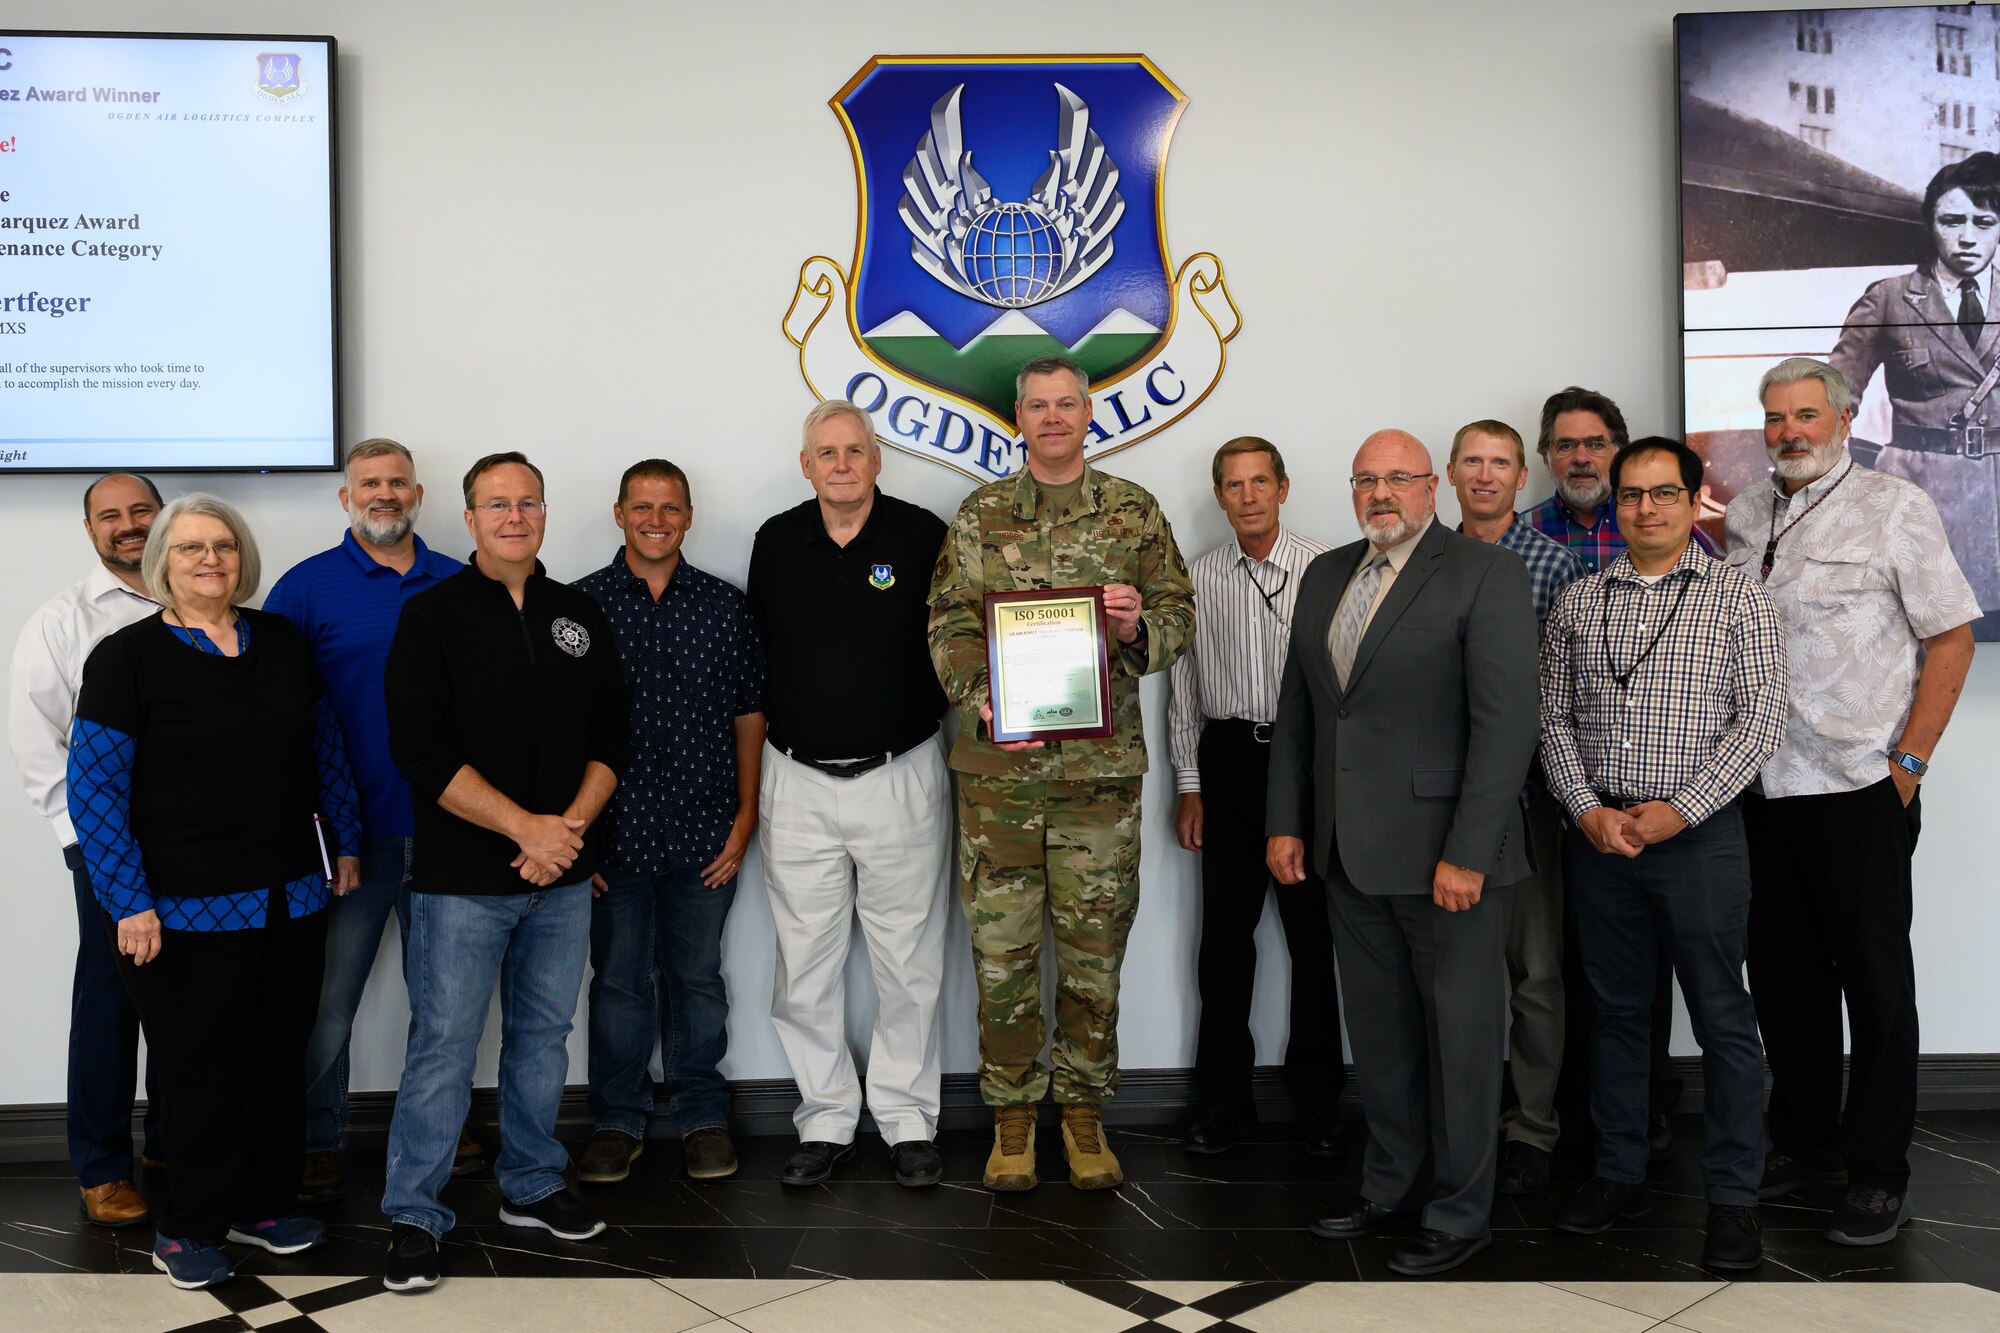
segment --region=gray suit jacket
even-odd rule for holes
[[[1322,555],[1307,568],[1298,596],[1273,732],[1266,834],[1310,838],[1315,867],[1330,881],[1340,871],[1355,888],[1366,894],[1430,894],[1439,860],[1483,872],[1490,884],[1510,884],[1529,873],[1529,854],[1519,796],[1538,738],[1538,637],[1526,567],[1515,553],[1449,531],[1434,521],[1391,587],[1359,646],[1347,691],[1337,685],[1327,647],[1328,631],[1346,585],[1370,548],[1365,539]]]

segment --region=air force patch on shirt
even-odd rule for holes
[[[558,617],[551,626],[553,640],[556,646],[573,657],[581,658],[589,651],[591,639],[587,630],[576,622],[566,617]]]
[[[879,590],[886,590],[893,586],[895,582],[892,565],[885,563],[878,563],[871,566],[869,579],[870,585]]]

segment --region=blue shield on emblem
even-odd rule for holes
[[[1153,353],[1172,324],[1174,297],[1161,217],[1166,154],[1186,98],[1143,56],[1098,58],[877,58],[832,100],[853,145],[862,196],[850,318],[865,349],[890,367],[1011,420],[1015,372],[1035,356],[1066,354],[1100,382]]]

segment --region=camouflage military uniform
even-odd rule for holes
[[[958,738],[949,763],[959,774],[961,895],[971,932],[980,992],[981,1088],[993,1105],[1040,1101],[1050,1078],[1038,1061],[1044,1038],[1040,966],[1044,912],[1053,923],[1057,957],[1056,1035],[1051,1054],[1058,1102],[1108,1102],[1117,1084],[1118,973],[1137,906],[1141,777],[1147,767],[1137,678],[1167,669],[1192,639],[1194,615],[1190,577],[1159,505],[1144,488],[1087,467],[1076,498],[1061,516],[1052,516],[1030,472],[981,487],[963,502],[940,553],[930,593],[929,641],[933,662],[959,716]],[[1042,750],[1005,752],[989,741],[978,710],[988,697],[984,593],[1112,584],[1129,583],[1141,591],[1142,636],[1134,645],[1111,642],[1114,735],[1105,739],[1051,742]]]

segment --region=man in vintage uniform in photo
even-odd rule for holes
[[[878,1002],[867,1054],[866,1102],[902,1185],[936,1185],[944,1169],[933,1141],[942,1101],[938,1022],[951,878],[951,791],[938,730],[946,702],[928,655],[928,576],[946,529],[931,511],[885,494],[877,484],[883,462],[870,417],[849,401],[831,400],[814,406],[804,420],[800,466],[815,495],[763,523],[752,547],[747,593],[765,649],[768,738],[763,755],[758,843],[778,941],[771,1017],[802,1097],[794,1118],[800,1142],[779,1175],[785,1185],[817,1185],[851,1152],[864,1094],[846,1032],[845,966],[856,919],[865,939]]]
[[[728,994],[722,972],[722,937],[757,818],[760,756],[765,741],[763,656],[744,596],[734,585],[691,564],[682,548],[694,521],[691,486],[680,466],[657,457],[634,463],[622,474],[612,516],[625,540],[610,562],[575,583],[602,608],[628,691],[633,750],[598,834],[602,856],[592,902],[588,1106],[595,1128],[578,1162],[578,1179],[595,1184],[623,1180],[643,1148],[653,1104],[652,1053],[659,1044],[670,1115],[682,1140],[684,1168],[691,1179],[712,1180],[735,1174],[738,1164],[729,1125],[730,1093],[719,1067],[727,1051]]]
[[[1564,935],[1560,855],[1561,811],[1548,792],[1536,764],[1522,793],[1535,867],[1515,885],[1507,957],[1511,988],[1508,1066],[1516,1099],[1501,1117],[1504,1139],[1496,1189],[1503,1195],[1528,1195],[1546,1188],[1560,1128],[1555,1099],[1565,1040]],[[1459,499],[1462,534],[1516,553],[1527,567],[1538,629],[1559,592],[1587,572],[1575,552],[1541,533],[1514,511],[1514,502],[1528,480],[1525,448],[1520,435],[1504,422],[1488,419],[1464,425],[1455,435],[1446,474]]]
[[[1056,1030],[1050,1057],[1071,1184],[1084,1190],[1116,1187],[1124,1176],[1102,1128],[1102,1107],[1117,1091],[1118,979],[1139,896],[1140,795],[1146,763],[1138,677],[1169,668],[1191,639],[1195,615],[1188,573],[1158,502],[1140,486],[1095,470],[1083,458],[1093,410],[1087,375],[1071,361],[1051,356],[1028,363],[1017,377],[1016,419],[1028,452],[1020,474],[980,487],[962,503],[939,555],[930,587],[931,659],[959,718],[951,765],[959,774],[959,871],[979,990],[981,1093],[995,1111],[995,1137],[982,1182],[996,1192],[1035,1187],[1035,1111],[1053,1079],[1038,1060],[1045,1036],[1041,957],[1045,922],[1053,924],[1056,958]],[[998,744],[992,740],[983,595],[989,592],[1101,586],[1109,629],[1113,735],[1105,739]]]
[[[142,1224],[151,1217],[139,1190],[132,1150],[132,1111],[138,1079],[140,1020],[118,971],[116,952],[104,929],[68,806],[67,769],[75,701],[85,663],[95,645],[110,634],[159,611],[140,577],[141,555],[163,501],[149,478],[114,473],[89,484],[84,493],[85,531],[95,550],[96,564],[87,575],[40,607],[25,623],[12,656],[8,696],[8,738],[18,771],[37,814],[48,821],[72,876],[78,927],[68,1042],[66,1124],[68,1150],[87,1220],[101,1227],[120,1228]],[[157,1166],[158,1106],[148,1067],[144,1157]]]
[[[2000,298],[2000,267],[1993,263],[2000,240],[2000,154],[1978,152],[1939,170],[1926,189],[1921,213],[1934,255],[1915,270],[1872,283],[1850,311],[1829,361],[1848,387],[1858,408],[1878,370],[1893,411],[1892,435],[1873,462],[1875,469],[1921,487],[1937,508],[1957,563],[1977,598],[1990,638],[2000,615],[2000,398],[2000,321],[1992,317]]]
[[[1592,1235],[1647,1212],[1649,1044],[1656,1023],[1658,938],[1667,934],[1703,1060],[1705,1128],[1703,1172],[1708,1209],[1702,1264],[1724,1272],[1754,1269],[1763,1255],[1756,1209],[1763,1159],[1763,1062],[1755,1015],[1742,977],[1751,886],[1739,797],[1782,738],[1787,681],[1785,647],[1776,612],[1758,583],[1699,550],[1692,540],[1703,462],[1681,441],[1652,436],[1621,449],[1609,469],[1627,548],[1605,571],[1571,583],[1550,613],[1543,636],[1541,678],[1542,763],[1549,789],[1573,820],[1564,844],[1564,884],[1578,927],[1582,965],[1594,998],[1590,1094],[1596,1137],[1595,1176],[1551,1215],[1559,1230]]]
[[[1194,640],[1170,671],[1169,742],[1175,777],[1177,840],[1201,858],[1201,933],[1197,966],[1200,1006],[1195,1063],[1198,1103],[1182,1140],[1191,1153],[1225,1152],[1257,1119],[1250,1089],[1255,1050],[1249,1021],[1258,954],[1254,936],[1268,899],[1275,896],[1290,962],[1290,1019],[1284,1057],[1285,1081],[1308,1153],[1336,1157],[1345,1145],[1335,1107],[1346,1080],[1335,964],[1324,886],[1315,874],[1273,893],[1264,854],[1265,801],[1273,722],[1295,604],[1307,565],[1328,548],[1281,523],[1280,510],[1291,490],[1281,454],[1270,441],[1246,435],[1222,444],[1212,461],[1211,485],[1234,537],[1193,562],[1190,571],[1200,612]]]
[[[389,752],[382,676],[402,606],[410,597],[459,571],[460,561],[430,550],[414,530],[424,496],[409,451],[397,441],[379,437],[361,441],[348,451],[339,498],[350,527],[338,546],[305,559],[278,579],[263,607],[288,618],[305,638],[342,731],[361,799],[365,839],[359,887],[331,899],[326,958],[318,1015],[307,1050],[307,1120],[300,1202],[329,1204],[344,1196],[344,1177],[338,1154],[348,1117],[349,1037],[392,910],[406,945],[414,817],[410,789]],[[462,1129],[451,1174],[466,1175],[482,1166],[482,1148]]]
[[[1846,382],[1825,362],[1793,357],[1768,370],[1759,386],[1774,477],[1738,495],[1727,511],[1728,561],[1762,583],[1784,621],[1791,685],[1784,740],[1743,805],[1753,881],[1748,973],[1773,1079],[1768,1114],[1771,1144],[1760,1193],[1768,1200],[1808,1185],[1846,1186],[1824,1235],[1839,1244],[1870,1245],[1892,1240],[1909,1212],[1909,1160],[1917,1104],[1918,1014],[1911,943],[1912,855],[1921,811],[1919,788],[1966,679],[1980,604],[1955,561],[1935,503],[1913,483],[1860,466],[1847,451],[1852,407]],[[1842,1000],[1853,1047],[1843,1102]]]
[[[1455,1268],[1490,1244],[1507,1021],[1507,946],[1514,884],[1531,869],[1520,796],[1536,735],[1536,629],[1527,566],[1512,553],[1452,532],[1434,520],[1437,479],[1428,449],[1406,431],[1382,429],[1364,439],[1349,476],[1361,539],[1313,561],[1299,594],[1273,731],[1266,857],[1280,884],[1300,883],[1311,865],[1327,883],[1355,1070],[1370,1135],[1357,1196],[1311,1226],[1315,1235],[1342,1240],[1411,1227],[1388,1260],[1395,1272],[1422,1276]]]

